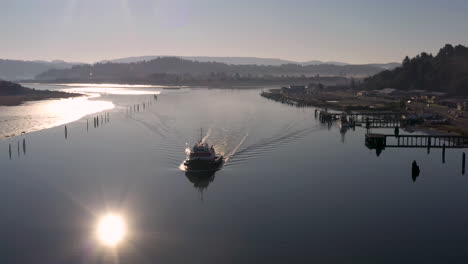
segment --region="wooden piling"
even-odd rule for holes
[[[446,146],[444,143],[442,151],[442,163],[445,164],[445,158]]]
[[[429,136],[427,140],[428,141],[427,146],[427,153],[429,154],[430,153],[431,141],[431,137]]]
[[[462,157],[462,175],[466,174],[465,173],[465,166],[466,156],[465,152],[463,152]]]

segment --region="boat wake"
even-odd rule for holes
[[[295,120],[284,123],[274,129],[264,131],[259,129],[254,120],[250,122],[245,122],[243,127],[235,129],[230,123],[218,124],[213,124],[207,129],[205,133],[198,138],[197,142],[201,139],[201,143],[207,143],[215,148],[216,152],[224,156],[224,162],[223,167],[235,166],[267,154],[287,145],[297,141],[315,131],[322,129],[310,125],[302,120]],[[158,150],[166,153],[165,155],[173,166],[179,170],[185,171],[185,167],[182,161],[190,152],[190,147],[193,142],[187,141],[180,142],[180,137],[187,137],[174,127],[170,126],[159,116],[155,114],[150,121],[136,115],[128,117],[133,121],[144,127],[160,137],[160,139],[155,139]],[[264,137],[264,134],[277,130],[273,135]]]
[[[241,147],[249,134],[247,134],[243,137],[239,143],[227,157],[226,160],[225,166],[230,166],[242,163],[247,160],[253,159],[287,145],[299,140],[317,129],[307,128],[304,129],[298,130],[290,132],[283,134],[275,135],[271,137],[261,140],[255,143],[242,148]]]
[[[137,118],[133,116],[129,116],[130,119],[142,125],[149,130],[160,136],[164,138],[166,138],[168,134],[168,132],[167,128],[160,124],[163,124],[161,123],[157,123],[153,124],[146,121],[142,119]]]
[[[248,133],[246,133],[239,143],[235,147],[231,153],[226,156],[225,160],[225,164],[227,164],[231,158],[232,157],[235,155],[238,150],[242,145],[245,141],[248,136]]]

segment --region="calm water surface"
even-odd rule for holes
[[[98,103],[103,109],[69,110],[74,116],[69,121],[64,113],[59,122],[51,122],[48,129],[0,140],[0,197],[2,204],[0,223],[0,263],[459,263],[468,260],[468,177],[461,174],[461,150],[447,150],[446,163],[442,165],[441,150],[411,149],[386,149],[378,156],[364,145],[365,130],[360,128],[342,134],[334,124],[330,129],[314,119],[314,109],[289,107],[260,97],[259,90],[184,89],[167,91],[159,87],[91,87],[72,85],[56,87],[95,94],[87,103]],[[191,175],[178,168],[185,158],[185,149],[198,141],[200,127],[204,128],[206,141],[228,158],[225,167],[213,175]],[[118,246],[111,248],[96,240],[96,227],[100,218],[110,212],[120,215],[126,224],[126,236]],[[22,115],[30,115],[33,123],[36,116],[47,116],[42,102],[23,107]],[[411,164],[414,159],[421,168],[421,173],[414,183],[411,175]],[[98,115],[101,123],[95,129],[93,119]],[[64,123],[77,120],[67,124],[67,139],[64,132]],[[0,117],[11,116],[2,110]],[[63,105],[58,109],[69,109],[69,105]],[[133,110],[138,103],[141,111]]]

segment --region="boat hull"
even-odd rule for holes
[[[223,163],[223,157],[221,156],[217,156],[216,158],[212,160],[196,159],[190,159],[185,161],[184,164],[185,165],[187,170],[196,171],[218,170],[221,166]]]

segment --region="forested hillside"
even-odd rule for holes
[[[448,44],[441,49],[436,56],[424,52],[411,59],[407,57],[403,61],[402,66],[391,70],[384,71],[366,79],[363,84],[364,89],[372,89],[393,88],[405,90],[417,89],[446,92],[453,95],[468,95],[468,48],[462,45],[454,46]]]
[[[304,66],[296,64],[286,64],[279,66],[255,65],[236,65],[214,62],[201,62],[188,60],[172,57],[163,57],[148,61],[144,61],[133,63],[99,63],[91,65],[81,65],[75,66],[70,69],[53,69],[38,75],[36,78],[43,81],[52,81],[57,80],[68,81],[159,81],[160,78],[169,76],[179,80],[221,80],[247,78],[251,79],[260,78],[273,78],[289,76],[303,77],[320,75],[321,76],[367,76],[375,74],[383,69],[379,67],[366,65],[346,65],[342,66],[325,64],[321,65],[310,65]]]

